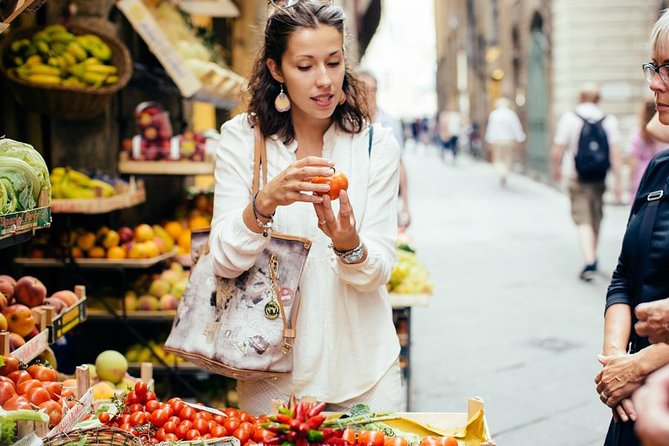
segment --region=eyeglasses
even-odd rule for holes
[[[268,4],[278,9],[287,9],[295,6],[303,0],[268,0]],[[326,5],[332,5],[334,0],[321,0],[320,2]]]
[[[669,63],[658,66],[651,62],[642,65],[642,70],[643,68],[645,78],[648,83],[651,83],[656,73],[659,74],[661,79],[664,83],[669,84]]]

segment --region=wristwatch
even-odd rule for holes
[[[351,264],[358,263],[363,258],[364,252],[364,246],[361,240],[359,244],[356,248],[346,251],[340,251],[332,247],[333,251],[340,259],[343,263],[347,264]]]

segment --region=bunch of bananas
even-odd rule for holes
[[[71,168],[55,167],[50,174],[52,199],[89,199],[112,196],[116,194],[115,188],[110,184],[104,181],[92,178]]]
[[[32,39],[20,39],[15,41],[10,45],[11,59],[16,67],[15,72],[21,78],[30,82],[42,85],[61,85],[78,88],[93,87],[98,88],[102,86],[114,84],[119,80],[117,67],[111,64],[112,50],[101,38],[93,34],[88,34],[76,36],[70,32],[63,25],[53,24],[32,35]]]

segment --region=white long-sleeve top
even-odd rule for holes
[[[385,285],[396,260],[395,247],[397,232],[397,201],[399,181],[399,147],[389,130],[375,125],[370,159],[368,152],[368,129],[354,135],[341,131],[332,124],[323,137],[323,157],[334,161],[336,169],[345,173],[349,181],[348,192],[356,220],[357,229],[368,253],[366,260],[354,265],[342,264],[329,247],[330,239],[317,228],[317,218],[312,204],[300,202],[277,208],[273,227],[275,232],[306,237],[313,242],[299,286],[302,298],[297,324],[297,336],[293,350],[294,364],[292,375],[268,382],[284,393],[314,396],[323,402],[338,403],[362,394],[375,385],[398,357],[400,347],[392,320],[392,311]],[[215,172],[216,187],[210,244],[217,275],[230,278],[237,276],[252,266],[257,256],[268,244],[269,238],[250,230],[243,221],[242,212],[252,199],[254,133],[245,114],[241,114],[222,125]],[[297,141],[286,146],[277,136],[266,137],[269,180],[296,160]],[[332,208],[337,212],[339,202],[335,201]]]

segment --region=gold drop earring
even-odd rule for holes
[[[280,85],[280,92],[277,96],[275,100],[275,107],[278,112],[282,113],[290,110],[291,106],[290,99],[285,93],[283,89],[283,82]]]

